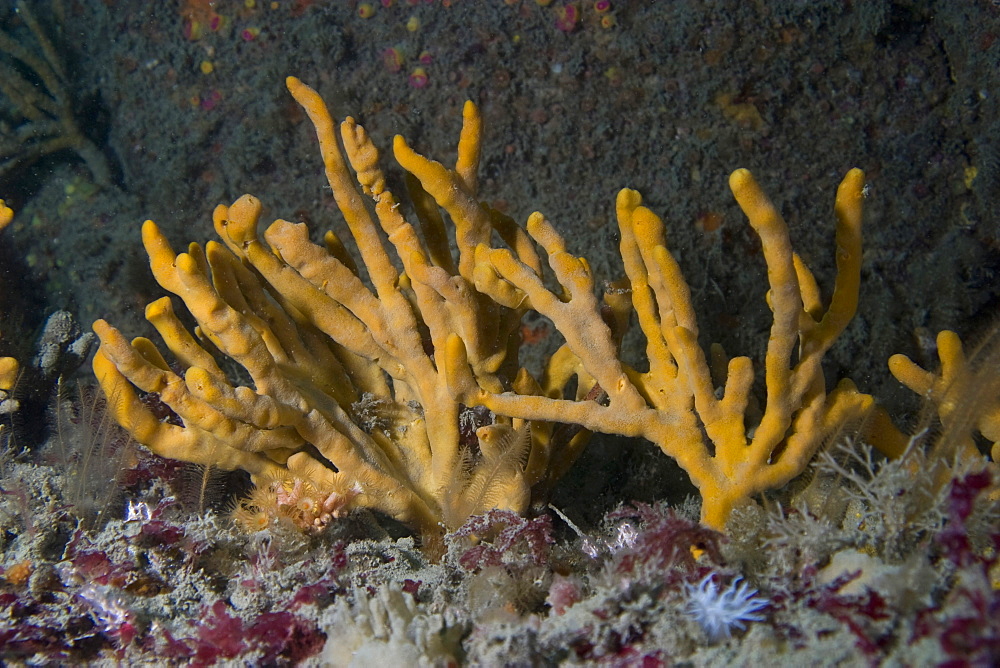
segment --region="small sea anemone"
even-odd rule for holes
[[[714,579],[714,574],[710,573],[696,585],[685,585],[688,601],[686,607],[687,612],[693,616],[713,642],[730,637],[732,628],[745,629],[745,622],[762,621],[765,617],[758,612],[768,605],[768,600],[756,596],[757,590],[751,590],[742,577],[738,577],[724,590],[720,592],[718,583]]]
[[[237,525],[248,532],[254,533],[268,528],[274,520],[285,522],[303,531],[318,533],[334,519],[345,516],[351,501],[361,492],[360,487],[338,479],[328,491],[320,492],[311,484],[300,479],[290,478],[285,480],[259,481],[249,496],[236,502],[230,515]]]
[[[258,505],[249,499],[245,499],[237,501],[231,513],[231,517],[235,524],[241,529],[249,533],[255,533],[268,528],[271,521],[271,516],[268,510]]]

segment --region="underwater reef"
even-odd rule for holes
[[[996,318],[996,176],[993,101],[976,77],[996,78],[1000,9],[986,3],[976,11],[888,1],[861,7],[614,2],[320,1],[182,0],[147,9],[110,1],[99,7],[67,2],[0,5],[0,532],[0,659],[7,665],[615,665],[993,665],[1000,660],[1000,322]],[[959,22],[976,27],[970,43],[952,32]]]

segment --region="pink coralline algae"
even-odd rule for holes
[[[548,562],[550,546],[554,543],[551,518],[546,514],[531,520],[527,520],[512,512],[503,510],[493,510],[483,515],[473,517],[462,527],[451,535],[452,539],[468,538],[473,536],[494,535],[492,541],[482,541],[465,551],[459,558],[459,563],[468,570],[472,571],[486,567],[508,563],[513,555],[517,555],[520,561],[537,565]]]
[[[639,520],[641,527],[636,533],[628,538],[628,545],[617,553],[615,569],[620,573],[631,573],[643,565],[663,569],[674,567],[693,569],[697,561],[695,554],[704,552],[712,563],[721,564],[723,560],[720,551],[721,534],[694,521],[680,516],[661,505],[655,506],[638,502],[633,509],[626,506],[609,514],[608,518],[614,520]]]
[[[296,664],[318,652],[324,645],[326,636],[311,623],[289,612],[264,612],[248,623],[230,613],[225,601],[217,601],[208,609],[197,627],[196,636],[181,641],[163,629],[164,644],[158,654],[167,658],[191,660],[194,665],[211,665],[222,659],[234,659],[245,654],[253,654],[265,665]]]

